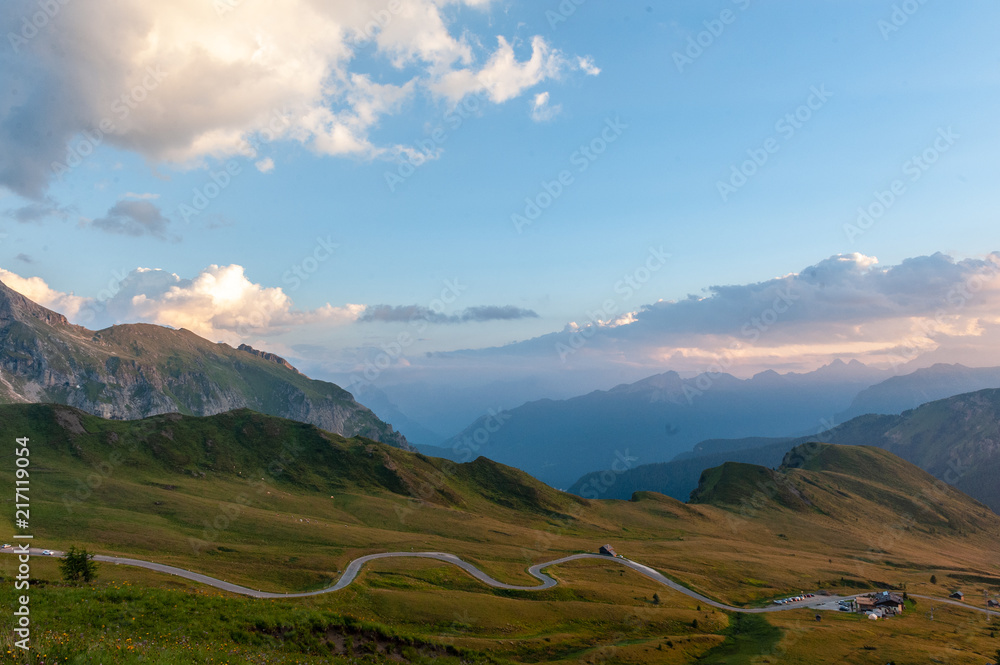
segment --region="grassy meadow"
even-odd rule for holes
[[[922,478],[901,467],[888,477],[859,478],[815,468],[788,471],[788,478],[810,502],[804,507],[783,505],[758,486],[748,502],[684,504],[659,494],[642,493],[630,501],[590,501],[557,492],[519,472],[484,460],[459,466],[359,439],[347,440],[304,426],[245,412],[201,419],[164,416],[129,424],[25,407],[4,420],[4,434],[31,435],[31,529],[37,546],[131,556],[181,567],[266,591],[303,591],[328,587],[357,556],[384,551],[441,551],[457,554],[503,582],[534,585],[528,566],[612,543],[617,551],[711,597],[738,606],[762,605],[779,596],[820,589],[851,593],[890,586],[939,597],[960,586],[971,600],[999,590],[998,517],[960,495],[938,494],[932,511],[908,503]],[[103,564],[93,588],[63,586],[52,559],[34,558],[32,604],[38,662],[122,663],[241,662],[381,662],[387,659],[514,663],[773,663],[910,662],[915,653],[939,653],[947,663],[983,663],[1000,645],[984,615],[938,606],[933,622],[922,617],[926,600],[903,617],[869,624],[855,616],[797,610],[747,618],[716,611],[608,560],[575,561],[548,569],[561,585],[543,592],[496,591],[441,561],[397,559],[374,562],[345,590],[315,597],[272,601],[238,597],[150,571]],[[12,607],[15,558],[0,554],[0,603]],[[716,478],[726,495],[746,478]],[[0,476],[5,496],[13,496],[12,470]],[[13,509],[0,514],[0,523],[13,533]]]

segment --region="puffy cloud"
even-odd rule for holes
[[[469,322],[482,322],[500,320],[513,320],[539,317],[535,311],[511,306],[484,306],[470,307],[460,313],[448,315],[426,307],[416,305],[400,306],[378,305],[366,308],[363,314],[358,318],[358,322],[380,322],[385,323],[423,321],[435,324],[453,324]]]
[[[110,233],[133,236],[151,235],[162,239],[166,237],[167,228],[169,221],[152,202],[145,199],[136,200],[127,198],[118,202],[108,210],[106,216],[92,220],[89,224],[96,228]]]
[[[80,297],[51,289],[41,277],[24,277],[0,267],[0,279],[5,285],[23,295],[29,299],[43,306],[63,314],[72,320],[82,311],[92,305],[93,299]]]
[[[264,159],[260,160],[255,163],[255,166],[259,172],[264,173],[268,173],[274,170],[275,166],[274,162],[272,158],[269,157]]]
[[[480,38],[446,22],[444,5],[457,4],[486,9],[489,0],[410,0],[390,7],[382,0],[319,3],[314,0],[177,0],[169,3],[105,0],[82,3],[58,3],[58,10],[41,29],[21,31],[21,19],[38,12],[37,0],[10,0],[0,10],[4,24],[14,27],[0,56],[0,64],[10,84],[0,89],[0,184],[28,197],[40,197],[58,164],[71,167],[102,142],[139,153],[151,161],[196,167],[206,159],[240,154],[257,160],[263,140],[295,140],[324,155],[395,156],[408,146],[380,145],[369,136],[384,116],[398,112],[421,91],[454,103],[468,94],[483,90],[497,104],[512,99],[540,82],[558,77],[575,63],[536,35],[526,59],[519,59],[513,44],[498,36],[495,50],[479,46]],[[367,49],[389,66],[384,82],[351,70],[360,52]]]
[[[291,300],[279,287],[268,288],[252,282],[246,277],[243,267],[236,265],[223,266],[211,265],[189,281],[161,271],[134,272],[107,306],[110,312],[128,313],[130,318],[189,330],[211,340],[238,343],[252,335],[265,336],[286,333],[291,327],[315,323],[335,324],[354,320],[365,308],[360,305],[332,306],[327,304],[317,309],[307,311],[295,310]]]
[[[246,277],[243,267],[236,265],[223,266],[211,265],[190,280],[162,270],[139,268],[126,275],[104,299],[84,298],[52,290],[40,277],[25,278],[0,268],[0,281],[38,303],[62,313],[73,322],[95,328],[114,323],[145,322],[187,329],[212,341],[222,341],[235,345],[249,340],[284,334],[294,327],[318,323],[331,326],[356,320],[365,309],[363,305],[332,306],[328,304],[313,310],[297,310],[281,288],[268,288],[252,282]]]

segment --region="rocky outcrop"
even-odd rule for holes
[[[246,344],[241,344],[238,348],[239,351],[244,351],[269,361],[274,362],[298,373],[298,370],[283,358],[275,354],[258,350]]]
[[[238,349],[210,342],[188,331],[146,324],[121,325],[94,332],[68,323],[65,317],[31,301],[0,283],[0,403],[41,402],[64,404],[106,418],[131,420],[172,412],[200,416],[212,415],[241,408],[308,423],[343,436],[361,436],[406,449],[412,449],[404,437],[337,385],[307,378],[281,357],[243,345]]]

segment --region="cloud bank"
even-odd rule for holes
[[[708,287],[704,293],[678,300],[654,302],[627,313],[597,302],[589,317],[568,324],[562,331],[503,347],[435,354],[434,362],[454,366],[470,358],[510,363],[518,360],[536,367],[590,368],[617,365],[649,368],[649,374],[667,369],[692,372],[732,372],[745,374],[770,368],[794,370],[812,369],[835,358],[855,358],[867,363],[886,366],[907,363],[927,354],[943,361],[972,347],[985,352],[977,364],[1000,362],[995,342],[1000,338],[1000,252],[978,259],[956,260],[946,254],[910,258],[895,266],[881,267],[875,258],[856,253],[833,256],[796,273],[757,283]]]
[[[921,362],[963,362],[974,365],[1000,364],[1000,253],[960,260],[940,253],[882,267],[875,258],[859,254],[836,255],[795,273],[756,283],[709,287],[704,293],[673,301],[659,301],[629,312],[612,311],[597,302],[593,311],[608,314],[569,323],[563,330],[501,347],[426,353],[414,346],[393,364],[414,376],[445,376],[472,373],[528,377],[556,371],[648,375],[669,369],[685,372],[726,372],[745,375],[766,369],[810,370],[839,357],[884,366]],[[26,277],[0,268],[0,280],[39,303],[66,314],[71,321],[94,328],[117,322],[147,322],[188,329],[206,338],[234,344],[266,339],[268,348],[292,348],[299,344],[306,329],[314,326],[320,335],[305,343],[317,357],[338,358],[327,370],[351,373],[366,356],[365,349],[354,347],[360,333],[351,335],[341,326],[422,322],[444,325],[537,318],[537,312],[513,306],[475,306],[452,314],[416,305],[403,306],[348,304],[299,310],[284,290],[251,282],[240,265],[211,265],[190,280],[162,270],[140,268],[120,277],[113,290],[93,299],[51,289],[40,277]],[[371,348],[377,351],[382,338],[375,332]],[[328,334],[339,327],[344,335]]]
[[[519,96],[531,87],[575,69],[594,76],[599,70],[590,58],[563,54],[538,35],[526,43],[476,35],[448,22],[454,6],[489,9],[490,0],[360,0],[322,3],[309,0],[176,0],[169,3],[105,0],[48,3],[55,9],[34,22],[40,8],[36,0],[13,0],[0,7],[1,23],[10,26],[0,64],[11,84],[0,88],[0,184],[22,195],[40,199],[54,173],[65,173],[103,142],[144,155],[149,161],[196,167],[206,159],[240,155],[255,159],[264,173],[275,165],[259,153],[264,140],[295,141],[322,155],[389,156],[413,150],[410,146],[381,144],[370,135],[384,117],[401,112],[418,94],[453,105],[469,94],[480,93],[499,104]],[[388,70],[382,81],[356,69],[359,56],[372,56]]]

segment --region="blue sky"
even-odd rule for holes
[[[319,374],[344,379],[410,324],[366,320],[376,306],[431,308],[454,279],[462,292],[440,309],[448,321],[431,322],[402,356],[521,343],[586,324],[588,315],[611,297],[623,313],[694,294],[710,300],[712,285],[751,285],[805,270],[839,254],[878,258],[851,262],[862,272],[941,252],[958,262],[1000,249],[996,216],[1000,49],[994,32],[1000,12],[994,3],[792,2],[414,2],[364,42],[357,31],[393,4],[378,1],[346,3],[324,12],[307,3],[237,2],[221,15],[192,0],[161,8],[126,2],[98,27],[96,13],[67,3],[29,39],[17,40],[40,5],[21,1],[5,5],[0,120],[0,265],[9,283],[70,314],[91,308],[93,326],[140,319],[190,328],[217,340],[250,342],[290,355]],[[698,369],[661,349],[635,362],[621,349],[595,359],[586,387],[669,368]],[[107,117],[116,120],[114,129],[81,164],[57,179],[44,167]],[[900,192],[884,214],[860,235],[844,230],[898,179]],[[232,266],[228,310],[215,318],[220,296],[197,279],[213,266]],[[614,287],[644,265],[653,249],[671,256],[626,299]],[[563,173],[567,183],[539,217],[519,230],[514,220]],[[198,215],[183,211],[228,166],[234,175]],[[768,158],[723,198],[719,183],[762,150]],[[313,265],[320,238],[338,246],[305,280],[289,280],[288,271]],[[110,101],[143,85],[134,109],[121,120]],[[778,355],[789,368],[814,366],[825,357]],[[723,342],[692,338],[660,344],[684,349]],[[853,355],[878,363],[847,343],[839,352],[825,340],[830,357]],[[926,152],[936,161],[917,171],[907,161]],[[404,160],[415,151],[429,153],[411,173]],[[163,81],[142,80],[148,67],[163,67]],[[393,380],[404,381],[406,364],[393,358]],[[263,129],[276,116],[280,134],[269,141]],[[579,151],[589,145],[602,151],[591,159]]]

